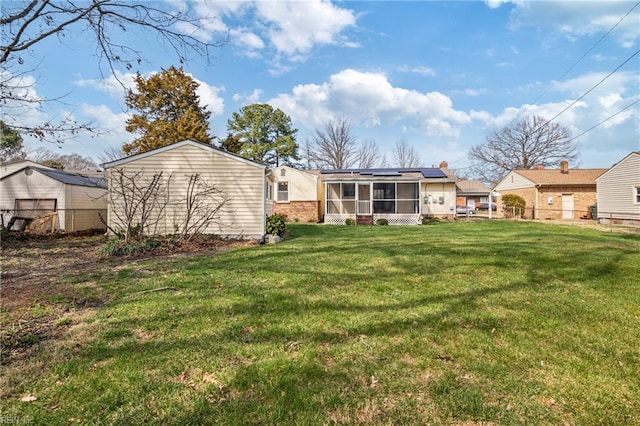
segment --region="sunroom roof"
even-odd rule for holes
[[[354,175],[356,174],[366,176],[366,175],[377,176],[402,176],[403,173],[421,173],[424,178],[445,178],[448,176],[439,168],[385,168],[383,169],[325,169],[320,171],[321,174],[350,174]]]

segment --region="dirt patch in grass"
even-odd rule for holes
[[[106,236],[92,232],[71,234],[56,234],[48,236],[34,236],[23,234],[10,235],[2,240],[0,291],[0,364],[4,365],[29,356],[38,349],[39,343],[62,336],[65,332],[85,310],[98,308],[106,303],[112,296],[104,291],[99,282],[101,275],[117,269],[124,263],[133,268],[149,259],[170,260],[184,257],[220,253],[238,246],[256,244],[249,241],[225,240],[204,236],[181,242],[165,242],[155,251],[143,254],[109,258],[99,254],[97,249],[107,241]]]

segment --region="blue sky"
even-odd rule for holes
[[[640,99],[640,5],[609,34],[603,37],[637,2],[525,2],[521,1],[457,2],[412,1],[338,2],[311,1],[203,2],[195,5],[201,16],[216,16],[204,37],[229,36],[230,43],[216,50],[211,64],[194,57],[183,68],[200,83],[200,98],[212,113],[211,133],[224,137],[228,118],[246,104],[268,102],[291,116],[300,143],[330,118],[344,117],[352,124],[356,138],[375,140],[390,161],[393,144],[405,138],[418,152],[425,167],[447,160],[454,169],[463,170],[471,164],[466,154],[471,146],[484,142],[486,136],[522,114],[552,118],[635,54],[627,63],[554,121],[567,127],[576,136]],[[81,134],[59,147],[43,145],[60,153],[77,153],[97,159],[107,146],[119,146],[135,137],[124,130],[127,115],[123,88],[112,78],[102,79],[94,47],[83,32],[71,30],[62,38],[52,38],[36,46],[24,67],[37,65],[37,70],[23,78],[36,82],[32,89],[36,95],[60,98],[59,102],[47,103],[22,115],[25,122],[64,116],[68,111],[79,121],[91,120],[106,134],[93,138]],[[580,144],[580,168],[609,167],[631,151],[640,149],[640,102],[575,140]],[[122,42],[142,49],[145,60],[138,71],[147,76],[178,61],[154,39],[131,31]],[[120,80],[131,83],[133,74],[121,71]],[[172,0],[162,7],[181,7],[182,1]],[[42,147],[42,143],[26,140],[30,148]]]

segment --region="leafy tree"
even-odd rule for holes
[[[513,216],[518,217],[522,216],[525,210],[526,205],[526,201],[521,196],[514,194],[506,194],[502,196],[502,201],[504,208],[505,214],[509,217]]]
[[[530,169],[539,164],[544,166],[557,165],[562,160],[575,161],[579,155],[577,146],[570,139],[571,134],[569,129],[538,116],[524,117],[511,125],[494,132],[486,138],[485,143],[472,147],[469,152],[469,158],[476,162],[471,172],[479,179],[488,184],[495,185],[511,170],[518,169]]]
[[[405,168],[412,168],[419,167],[421,162],[420,156],[416,151],[413,146],[409,145],[407,140],[404,137],[395,143],[394,149],[392,153],[393,159],[396,167]]]
[[[277,167],[282,164],[291,165],[294,160],[299,160],[298,147],[295,137],[297,129],[292,128],[291,118],[279,109],[274,109],[270,104],[253,104],[241,108],[240,112],[234,112],[227,125],[230,136],[226,139],[234,138],[241,143],[240,155],[253,160],[266,163]]]
[[[146,79],[139,74],[135,78],[137,91],[129,90],[126,97],[126,105],[130,108],[140,112],[127,120],[126,131],[133,133],[137,133],[141,136],[128,144],[124,144],[122,148],[126,155],[131,155],[141,153],[187,139],[209,144],[211,140],[208,131],[208,120],[211,113],[199,104],[199,96],[195,93],[199,85],[191,76],[184,73],[183,69],[172,66]]]
[[[23,139],[21,135],[5,123],[4,121],[0,120],[0,163],[4,163],[10,161],[24,158],[25,154],[23,150]]]
[[[240,155],[242,150],[243,144],[241,140],[242,135],[238,134],[233,134],[229,133],[226,138],[220,141],[220,148],[226,151],[236,154]]]
[[[341,169],[353,167],[357,159],[358,142],[353,133],[352,125],[344,118],[339,118],[325,122],[322,129],[317,129],[311,139],[311,156],[313,161],[318,167],[323,168]]]
[[[34,96],[30,88],[33,83],[26,77],[35,71],[29,64],[39,62],[38,49],[47,39],[56,38],[63,40],[65,36],[79,35],[95,42],[96,63],[103,75],[113,75],[117,78],[116,70],[131,70],[144,63],[143,44],[146,40],[155,39],[164,47],[168,47],[167,54],[174,52],[179,63],[184,63],[191,55],[209,60],[212,49],[227,44],[226,38],[202,38],[197,35],[204,33],[209,34],[208,21],[198,19],[197,6],[189,2],[180,2],[179,6],[171,2],[127,2],[112,0],[75,1],[71,0],[48,1],[27,0],[23,1],[3,1],[0,10],[0,65],[5,73],[0,81],[0,100],[3,104],[0,115],[9,126],[19,132],[44,140],[60,142],[79,131],[96,131],[90,123],[77,123],[70,114],[57,122],[49,121],[34,126],[19,117],[41,106],[43,102],[54,100]],[[141,34],[139,46],[121,42],[121,34]],[[180,32],[179,28],[190,28]],[[40,56],[48,53],[43,50]]]

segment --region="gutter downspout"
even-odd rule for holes
[[[539,221],[539,186],[541,185],[537,184],[534,186],[535,190],[535,201],[534,205],[535,213],[535,217],[531,219],[538,219]]]
[[[267,204],[268,184],[269,186],[268,177],[272,174],[272,170],[266,167],[265,171],[265,175],[263,181],[263,186],[262,190],[263,198],[263,218],[264,216],[262,232],[263,236],[261,242],[266,239],[266,231],[267,209]]]

